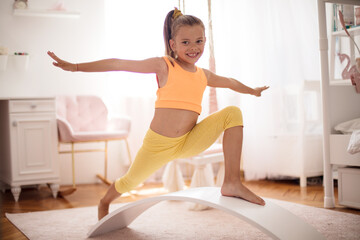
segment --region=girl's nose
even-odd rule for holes
[[[188,47],[192,50],[198,49],[197,48],[197,47],[195,43],[192,44]]]

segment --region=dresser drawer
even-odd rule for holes
[[[53,100],[10,100],[9,103],[9,112],[12,113],[16,113],[35,112],[55,112],[56,107],[55,105],[55,101]]]

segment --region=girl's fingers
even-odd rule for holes
[[[55,54],[52,52],[48,51],[47,53],[51,58],[55,58],[54,57]]]
[[[72,65],[72,64],[61,59],[56,56],[53,52],[49,51],[46,53],[54,60],[56,61],[52,62],[53,65],[66,71],[71,71],[73,70]]]
[[[48,51],[48,55],[56,61],[59,62],[63,61],[62,60],[56,56],[53,52]]]

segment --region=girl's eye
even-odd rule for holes
[[[203,40],[197,40],[197,43],[203,43]]]
[[[186,41],[181,42],[185,45],[189,45],[187,44],[190,42]]]

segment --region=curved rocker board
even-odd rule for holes
[[[171,200],[185,201],[202,204],[214,208],[221,210],[237,217],[252,225],[274,239],[284,239],[288,240],[293,239],[305,239],[309,240],[312,239],[316,240],[325,239],[316,229],[297,216],[290,212],[267,200],[265,206],[256,205],[239,198],[229,197],[225,197],[221,195],[220,188],[216,187],[203,187],[201,188],[191,188],[187,190],[175,192],[155,197],[144,199],[127,204],[112,212],[99,221],[88,233],[88,237],[92,237],[106,233],[115,230],[125,228],[141,214],[154,205],[162,201]]]

